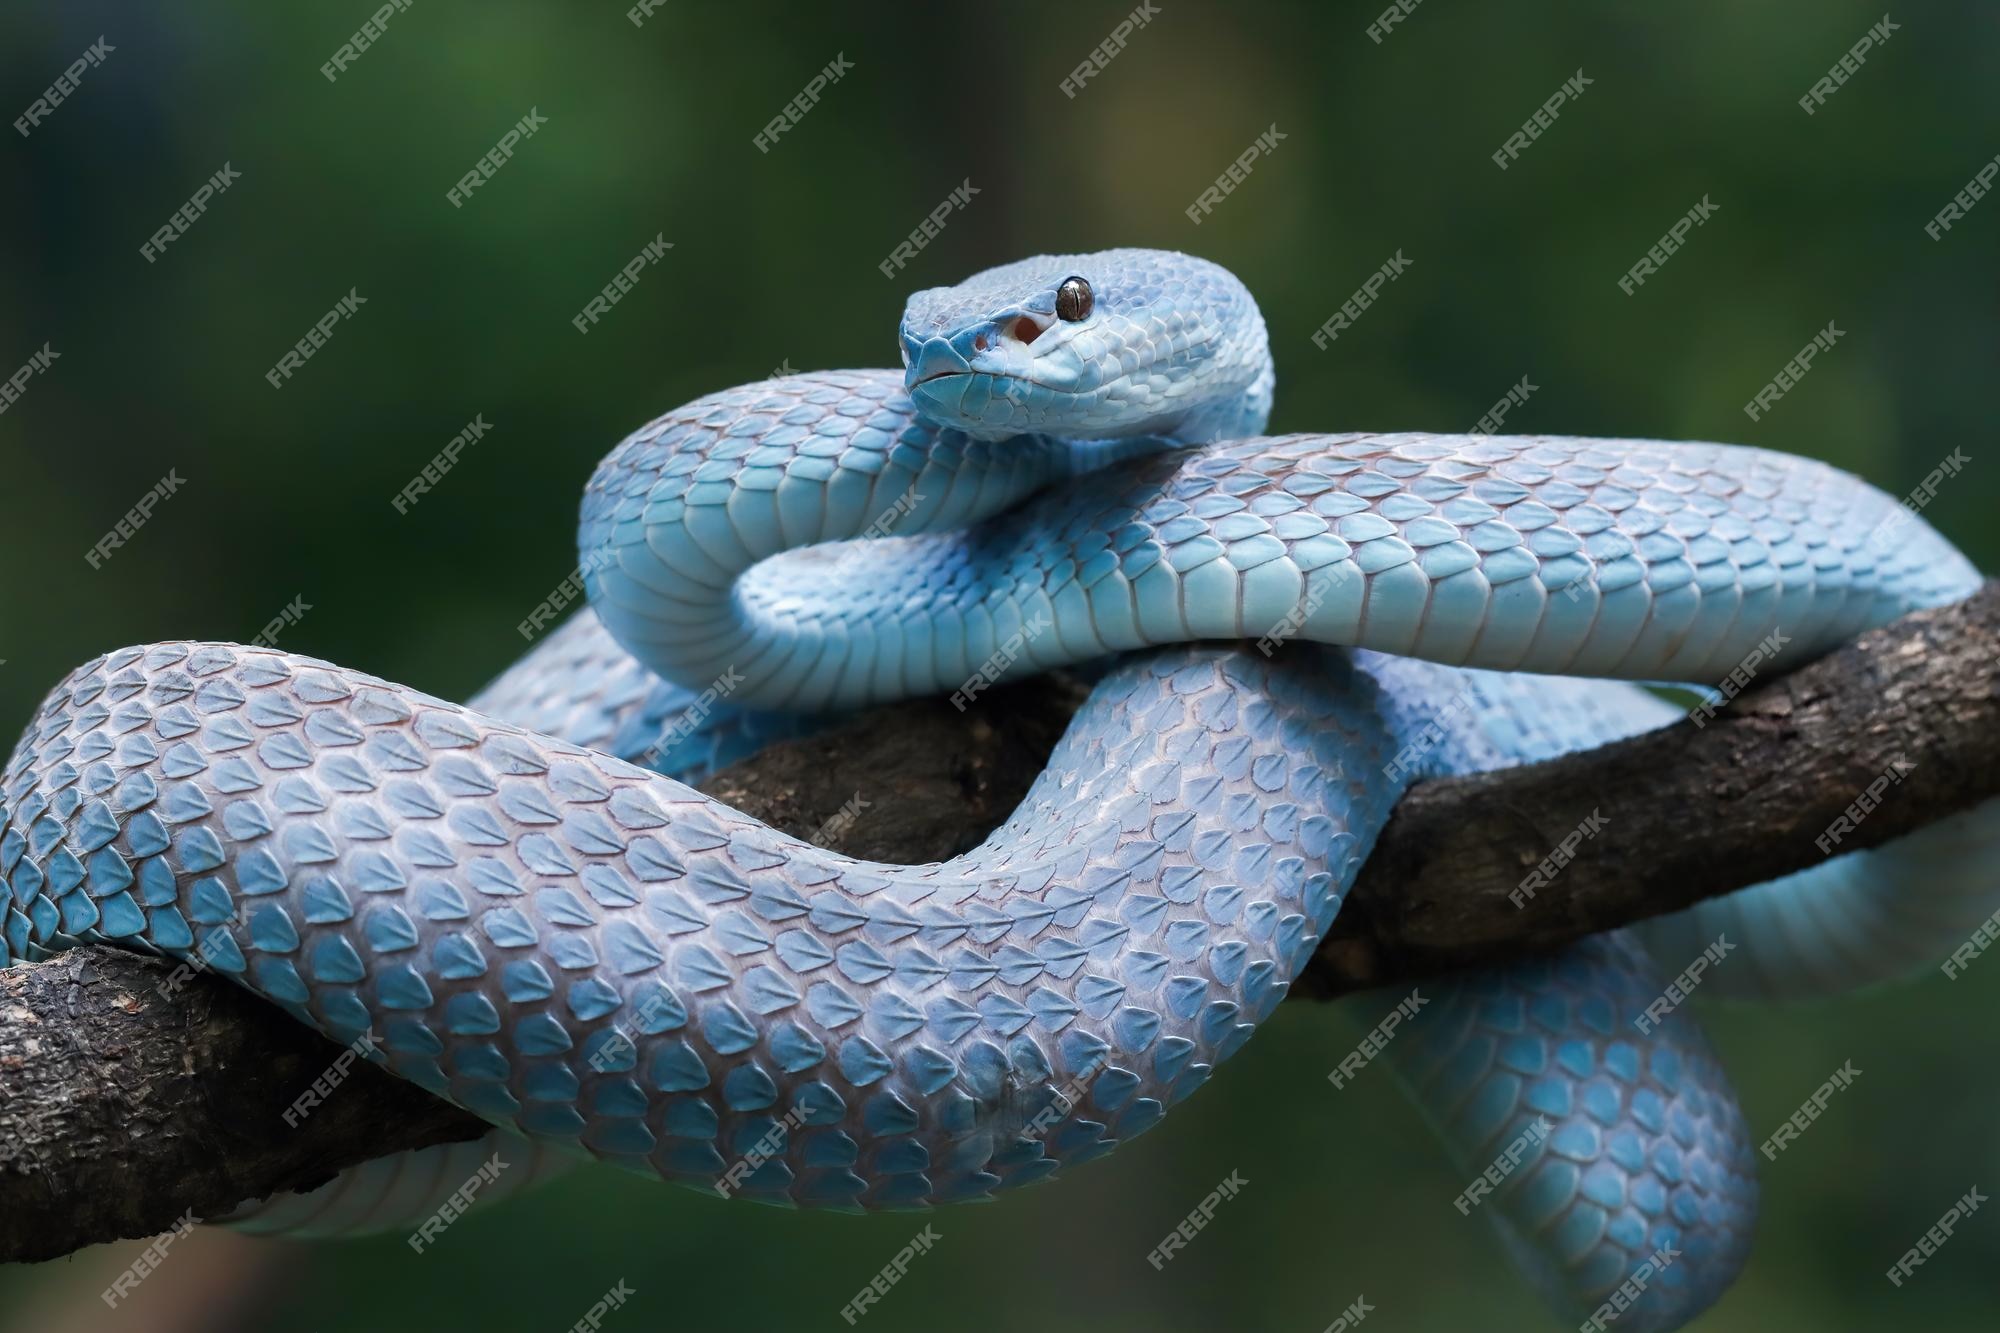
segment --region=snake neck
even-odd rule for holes
[[[863,370],[799,375],[720,392],[670,412],[628,437],[600,466],[585,494],[579,540],[581,576],[603,624],[633,656],[668,682],[754,708],[808,710],[937,690],[935,670],[904,674],[889,613],[971,591],[978,580],[965,565],[955,588],[919,588],[913,580],[932,578],[934,557],[902,559],[913,542],[943,541],[1041,490],[1183,442],[1154,436],[1069,442],[1035,434],[990,441],[938,426],[917,411],[893,371]]]
[[[1254,376],[1241,391],[1195,401],[1160,434],[1074,441],[1036,434],[989,440],[940,426],[917,409],[894,372],[864,369],[793,376],[715,393],[658,418],[629,437],[603,461],[586,490],[579,539],[579,571],[606,629],[656,674],[690,691],[724,691],[731,704],[786,710],[834,708],[945,690],[994,672],[1065,665],[1094,654],[1051,633],[1053,609],[1000,596],[1005,606],[973,627],[952,611],[939,635],[898,630],[895,613],[996,602],[995,573],[972,555],[966,531],[1040,491],[1094,475],[1119,462],[1258,432],[1267,422],[1275,382],[1260,320],[1255,323]]]
[[[664,415],[631,435],[601,463],[586,490],[579,533],[579,573],[606,629],[648,668],[675,684],[753,706],[804,709],[847,700],[802,685],[818,654],[789,651],[806,644],[822,650],[834,626],[815,597],[826,585],[845,586],[852,575],[838,548],[800,550],[838,541],[857,547],[973,523],[1074,472],[1161,447],[1158,441],[1111,441],[1079,449],[1041,436],[985,441],[940,428],[917,413],[895,373],[869,370],[789,377],[712,394]]]
[[[1188,383],[1200,382],[1210,387],[1190,398],[1188,409],[1169,425],[1154,428],[1161,434],[1183,445],[1208,444],[1262,435],[1266,430],[1274,399],[1275,373],[1265,322],[1246,293],[1244,307],[1229,323],[1229,330],[1209,354],[1202,374],[1189,374]],[[1222,366],[1235,367],[1234,374],[1221,373]]]
[[[1192,409],[1171,433],[1176,440],[1191,444],[1229,440],[1261,435],[1265,432],[1273,403],[1275,374],[1264,340],[1264,330],[1260,319],[1255,330],[1258,371],[1242,393],[1215,403]]]

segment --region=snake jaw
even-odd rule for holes
[[[1065,338],[1050,331],[1053,321],[1019,306],[944,333],[913,329],[907,318],[901,333],[906,392],[925,413],[977,438],[997,439],[1038,429],[1046,410],[1036,410],[1042,394],[1072,392],[1063,372],[1075,363],[1058,355]]]
[[[1109,438],[1158,433],[1157,419],[1133,413],[1114,387],[1126,376],[1126,359],[1103,354],[1105,349],[1144,341],[1099,327],[1098,319],[1065,323],[1025,302],[996,312],[992,317],[944,331],[926,331],[906,318],[900,334],[906,392],[926,415],[976,438],[997,439],[1024,433],[1048,432]]]

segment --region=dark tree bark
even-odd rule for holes
[[[1698,727],[1691,719],[1619,743],[1504,772],[1418,784],[1404,798],[1302,982],[1321,998],[1551,948],[1817,864],[1832,855],[1880,845],[2000,793],[2000,580],[1964,603],[1904,617],[1799,670],[1746,690]],[[1553,882],[1515,905],[1512,895],[1561,840],[1595,814],[1616,834],[1593,838]],[[1822,848],[1819,839],[1892,764],[1899,774],[1881,804]]]
[[[1297,993],[1322,998],[1532,953],[1820,862],[1819,838],[1892,763],[1910,765],[1899,784],[1834,850],[1875,846],[2000,793],[2000,583],[1965,603],[1908,617],[1789,675],[1756,684],[1699,728],[1689,722],[1543,765],[1421,784],[1402,801]],[[112,1238],[149,1235],[278,1190],[308,1188],[361,1159],[484,1133],[484,1124],[361,1060],[322,1106],[290,1128],[282,1113],[342,1052],[271,1006],[220,979],[198,975],[171,997],[160,992],[174,965],[94,946],[0,974],[0,1261],[45,1259]],[[706,790],[767,822],[858,856],[908,863],[943,859],[977,842],[1024,794],[1084,691],[1058,676],[997,690],[964,714],[938,699],[878,710],[839,732],[774,748],[715,776]],[[1617,832],[1585,843],[1572,862],[1531,897],[1517,893],[1525,875],[1593,814]]]
[[[219,1215],[245,1199],[320,1184],[345,1166],[381,1153],[483,1134],[483,1123],[365,1060],[350,1060],[343,1085],[291,1128],[283,1114],[341,1056],[343,1050],[248,991],[207,974],[170,986],[176,963],[90,946],[32,966],[0,970],[0,1262],[58,1257],[90,1243],[162,1233],[191,1211],[194,1219]]]

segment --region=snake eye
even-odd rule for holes
[[[1094,294],[1087,280],[1079,276],[1071,276],[1063,281],[1058,289],[1056,297],[1056,313],[1065,322],[1080,322],[1090,314],[1094,306]]]

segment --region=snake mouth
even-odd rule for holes
[[[1035,384],[1028,377],[1006,371],[977,367],[946,367],[932,370],[906,383],[906,390],[913,393],[919,389],[930,388],[934,392],[946,390],[955,382],[964,390],[975,382],[984,381],[994,387],[990,391],[1004,393],[1009,391],[1005,386]]]
[[[954,379],[986,379],[998,384],[1017,384],[1052,393],[1073,395],[1083,391],[1075,387],[1049,383],[1033,376],[1012,371],[980,368],[961,369],[954,368],[933,371],[907,383],[907,389],[913,390],[921,386]]]

